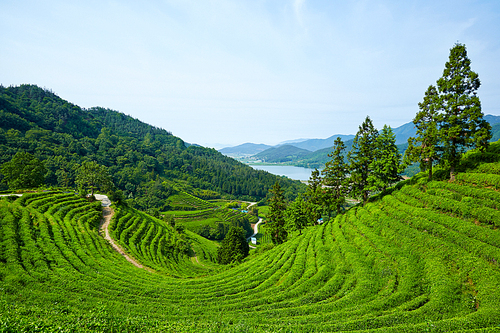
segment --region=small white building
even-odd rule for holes
[[[255,237],[251,237],[251,240],[252,244],[256,245],[257,243],[257,238]]]

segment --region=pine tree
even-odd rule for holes
[[[292,231],[297,229],[301,235],[301,230],[305,228],[306,226],[310,224],[308,213],[307,203],[300,194],[294,201],[289,204],[285,212],[285,218],[287,229]]]
[[[408,140],[408,147],[405,153],[405,160],[408,162],[420,162],[420,166],[421,170],[428,170],[428,179],[432,180],[432,171],[433,163],[439,160],[439,154],[440,150],[438,132],[438,125],[439,113],[441,106],[439,95],[435,87],[431,85],[427,90],[424,97],[423,102],[419,103],[419,111],[413,121],[417,130],[417,138],[410,137]]]
[[[311,176],[308,182],[308,186],[306,191],[304,195],[304,198],[308,204],[307,205],[308,215],[310,219],[316,222],[321,218],[322,213],[324,206],[324,202],[325,194],[324,190],[322,186],[323,180],[318,169],[312,170]]]
[[[269,203],[270,209],[268,216],[270,221],[269,228],[271,234],[272,242],[275,244],[280,244],[286,241],[288,235],[285,229],[285,219],[284,217],[286,209],[286,205],[282,189],[278,181],[277,181],[269,191],[271,193],[270,204]]]
[[[470,67],[470,59],[468,58],[465,45],[457,43],[450,51],[449,61],[445,65],[443,75],[437,82],[441,103],[443,110],[439,118],[439,136],[443,145],[443,157],[450,167],[450,180],[454,180],[454,173],[463,152],[472,147],[476,147],[483,150],[488,146],[488,141],[491,137],[491,126],[484,120],[480,100],[475,91],[480,87],[480,81],[477,73],[473,72]]]
[[[217,251],[217,259],[220,264],[229,264],[235,262],[240,262],[248,255],[249,251],[249,246],[246,240],[245,236],[245,232],[242,227],[231,226],[229,230]]]
[[[330,210],[335,210],[338,215],[342,207],[345,203],[347,171],[347,165],[344,160],[345,145],[339,136],[334,143],[333,152],[327,156],[333,158],[325,164],[325,168],[321,171],[324,176],[323,182],[326,187],[326,194],[328,198],[326,204],[332,209],[328,209],[330,216]]]
[[[373,171],[368,178],[369,185],[372,191],[384,191],[389,185],[398,181],[401,179],[400,173],[402,172],[401,159],[401,155],[396,144],[396,137],[390,126],[384,125],[376,140],[376,144],[375,157],[372,161],[369,168]]]
[[[371,119],[367,116],[365,120],[359,128],[353,141],[352,149],[348,152],[348,167],[350,174],[349,180],[350,188],[350,193],[354,196],[362,198],[364,204],[367,202],[370,191],[370,184],[368,180],[369,177],[373,171],[371,162],[375,159],[377,144],[378,131],[374,127]]]

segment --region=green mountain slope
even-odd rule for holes
[[[262,144],[245,143],[234,147],[228,147],[220,149],[218,151],[226,155],[253,155],[263,151],[271,147],[271,146],[263,144]]]
[[[88,331],[115,332],[159,332],[170,331],[193,332],[327,332],[497,332],[500,325],[500,181],[499,144],[495,144],[485,155],[469,154],[469,161],[462,165],[475,168],[458,174],[455,182],[442,181],[425,182],[425,177],[402,183],[389,195],[374,200],[363,207],[357,207],[327,223],[306,229],[301,235],[294,235],[285,243],[259,255],[253,255],[239,265],[222,269],[210,264],[211,243],[201,243],[191,247],[202,261],[187,260],[190,251],[184,251],[186,243],[161,241],[174,233],[157,221],[133,210],[125,210],[116,215],[115,223],[123,223],[131,253],[157,269],[154,273],[135,267],[113,250],[96,230],[100,212],[97,207],[71,194],[45,193],[0,199],[0,327],[5,331],[69,332]],[[485,158],[491,163],[474,165]]]
[[[268,190],[279,178],[266,172],[253,169],[212,149],[192,145],[188,147],[183,140],[163,129],[152,126],[118,112],[101,108],[83,109],[62,99],[50,91],[31,85],[24,85],[17,87],[0,87],[0,164],[7,162],[20,150],[31,153],[44,162],[47,169],[46,180],[47,185],[74,186],[75,172],[83,160],[93,160],[107,167],[116,186],[124,191],[126,196],[131,198],[137,208],[144,210],[155,208],[161,209],[165,198],[173,188],[179,188],[195,195],[207,198],[219,196],[257,201],[265,197]],[[299,182],[283,179],[282,183],[290,197],[294,197],[302,186]]]
[[[251,157],[255,159],[261,160],[268,163],[282,163],[292,161],[294,161],[310,154],[312,152],[307,150],[303,149],[290,145],[284,145],[282,146],[269,148]]]

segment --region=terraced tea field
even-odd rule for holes
[[[500,203],[498,165],[493,164],[474,173],[459,174],[455,183],[437,182],[405,186],[375,202],[351,210],[328,223],[306,229],[302,235],[233,267],[221,267],[211,262],[217,249],[212,243],[191,233],[179,234],[161,221],[126,207],[115,207],[112,236],[134,257],[154,272],[135,267],[114,250],[99,233],[98,226],[101,215],[99,207],[71,194],[57,193],[29,194],[15,200],[0,199],[0,332],[64,332],[83,331],[114,332],[451,332],[500,332]],[[199,261],[192,260],[195,252]]]
[[[189,230],[200,235],[209,234],[220,228],[219,224],[223,224],[227,232],[231,224],[241,221],[248,220],[247,233],[251,236],[251,230],[250,223],[256,223],[259,218],[244,213],[238,210],[229,209],[224,207],[225,201],[221,201],[217,204],[202,200],[183,191],[169,197],[171,210],[162,212],[163,215],[170,216],[174,219],[177,224],[180,224]],[[220,237],[216,238],[206,235],[206,238],[222,240],[225,234],[224,232],[219,232]]]

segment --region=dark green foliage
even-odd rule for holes
[[[347,187],[348,167],[344,160],[345,145],[341,139],[337,138],[334,144],[333,151],[329,156],[332,159],[326,163],[322,173],[324,176],[323,183],[326,187],[325,192],[326,198],[324,206],[327,207],[329,217],[332,210],[339,214],[342,206],[345,204],[345,197],[347,193]]]
[[[464,175],[481,175],[462,183],[426,182],[427,174],[420,175],[424,182],[413,185],[401,182],[393,194],[350,210],[327,223],[302,230],[302,235],[289,240],[286,244],[273,246],[260,245],[251,257],[237,265],[222,268],[214,262],[217,258],[217,245],[185,230],[180,234],[165,223],[128,207],[117,205],[110,227],[115,240],[126,246],[127,252],[154,271],[138,268],[128,262],[108,244],[93,226],[102,217],[93,204],[71,193],[29,193],[11,203],[0,198],[0,329],[7,332],[374,332],[497,332],[500,324],[500,234],[494,224],[498,220],[499,192],[491,188],[485,189],[474,185],[476,180],[500,174],[500,166],[491,163]]]
[[[287,207],[283,193],[282,189],[279,182],[276,182],[272,189],[270,189],[271,198],[269,200],[270,211],[267,217],[270,222],[268,225],[272,240],[273,244],[280,244],[286,241],[287,237],[287,232],[285,226],[285,217],[284,215]]]
[[[165,215],[163,219],[164,219],[164,220],[167,224],[168,225],[172,227],[175,227],[176,223],[175,225],[175,220],[173,216],[171,215]]]
[[[107,168],[93,161],[85,161],[78,169],[76,173],[76,179],[75,181],[78,188],[90,189],[91,195],[93,197],[95,189],[100,189],[106,192],[111,189],[112,185],[111,178],[107,169]]]
[[[390,127],[385,125],[377,137],[376,144],[375,157],[371,163],[370,168],[372,171],[368,178],[369,183],[372,191],[383,191],[390,185],[395,183],[401,179],[400,173],[404,170],[403,166],[401,164],[401,155],[395,143],[396,142],[396,138]]]
[[[141,201],[140,198],[151,192],[151,182],[175,184],[182,190],[207,199],[222,196],[226,198],[236,198],[251,201],[258,201],[266,197],[268,190],[278,178],[266,172],[253,169],[212,149],[192,145],[188,147],[184,142],[167,131],[147,124],[118,112],[102,108],[82,109],[60,98],[50,91],[31,85],[24,85],[17,87],[0,87],[0,143],[0,164],[10,161],[19,150],[23,150],[33,155],[44,163],[46,168],[46,184],[67,187],[75,187],[76,171],[84,161],[93,161],[108,168],[109,173],[115,186],[122,191],[127,199],[138,199],[133,203],[140,209],[163,208],[161,195],[156,199]],[[286,197],[295,198],[304,187],[300,182],[282,179]]]
[[[216,210],[211,210],[208,212],[204,212],[199,215],[192,215],[186,219],[179,219],[181,221],[198,218],[209,218],[217,220],[208,224],[203,224],[192,227],[189,227],[189,224],[186,224],[190,230],[210,240],[223,240],[231,227],[240,227],[245,231],[245,235],[248,237],[253,234],[253,230],[251,227],[250,221],[247,215],[242,213],[227,209],[220,209]]]
[[[311,218],[316,221],[320,218],[325,207],[325,196],[326,194],[322,186],[323,180],[318,169],[312,171],[309,181],[307,189],[304,195],[305,200],[310,204],[310,212]]]
[[[480,85],[479,75],[471,70],[470,63],[465,45],[457,43],[450,51],[449,61],[445,65],[442,77],[437,82],[437,89],[431,85],[426,92],[423,102],[419,104],[420,111],[414,120],[417,130],[418,137],[409,139],[409,148],[406,153],[407,160],[411,162],[420,161],[421,169],[429,171],[428,180],[432,179],[432,166],[437,160],[442,165],[449,168],[450,180],[454,180],[454,175],[464,152],[472,148],[478,148],[484,153],[492,136],[490,124],[485,120],[481,107],[481,103],[476,92]]]
[[[126,204],[125,196],[124,195],[122,190],[115,190],[117,191],[112,190],[110,191],[109,191],[107,195],[111,202],[118,204]]]
[[[241,262],[244,258],[248,256],[249,250],[249,246],[245,236],[245,231],[240,227],[232,226],[227,233],[219,248],[217,252],[217,260],[219,264],[229,264],[235,262]]]
[[[365,120],[359,128],[353,142],[352,148],[349,152],[347,157],[349,165],[349,170],[350,174],[349,181],[351,195],[362,198],[363,204],[367,202],[370,193],[371,185],[368,178],[372,175],[373,169],[372,161],[374,161],[376,157],[378,132],[374,127],[371,119],[367,116]]]
[[[408,147],[405,153],[405,158],[407,163],[416,162],[420,162],[420,170],[428,170],[428,179],[432,180],[432,168],[434,163],[439,160],[439,151],[440,153],[438,130],[438,113],[441,107],[438,93],[435,87],[431,85],[426,92],[424,98],[423,102],[419,103],[419,111],[413,121],[417,130],[417,138],[410,137],[408,140]]]
[[[239,207],[238,202],[230,202],[221,206],[216,205],[181,191],[173,190],[173,195],[169,196],[165,202],[165,206],[169,209],[165,211],[168,216],[177,218],[177,223],[181,223],[189,230],[211,240],[223,240],[231,226],[241,226],[249,237],[253,232],[250,223],[250,219],[258,219],[255,217],[244,213],[237,209],[227,208],[228,207]]]
[[[157,180],[142,183],[134,189],[133,194],[130,194],[128,202],[131,206],[144,211],[151,209],[157,208],[162,211],[168,210],[171,208],[169,204],[168,198],[177,191],[172,188],[166,181],[161,182],[158,178]]]
[[[14,156],[10,161],[3,164],[0,170],[3,176],[3,181],[7,182],[9,189],[36,188],[43,184],[45,179],[44,176],[46,172],[45,166],[39,159],[28,153],[20,151],[14,155]]]
[[[298,230],[301,235],[303,230],[306,226],[316,224],[317,219],[311,202],[307,201],[300,195],[286,207],[285,216],[286,227],[289,231],[293,231]]]
[[[290,145],[284,145],[276,148],[274,147],[269,148],[264,151],[257,154],[252,157],[270,163],[280,163],[287,162],[299,159],[308,155],[311,153],[309,150],[298,148],[294,146]]]
[[[443,112],[439,118],[439,133],[443,148],[443,158],[450,167],[450,175],[451,179],[460,160],[462,153],[471,147],[477,147],[483,150],[487,147],[489,139],[491,138],[491,126],[484,120],[481,108],[481,103],[476,93],[480,85],[480,81],[477,73],[473,72],[470,67],[470,59],[468,58],[465,45],[457,43],[450,51],[449,61],[445,65],[443,75],[437,82]]]

